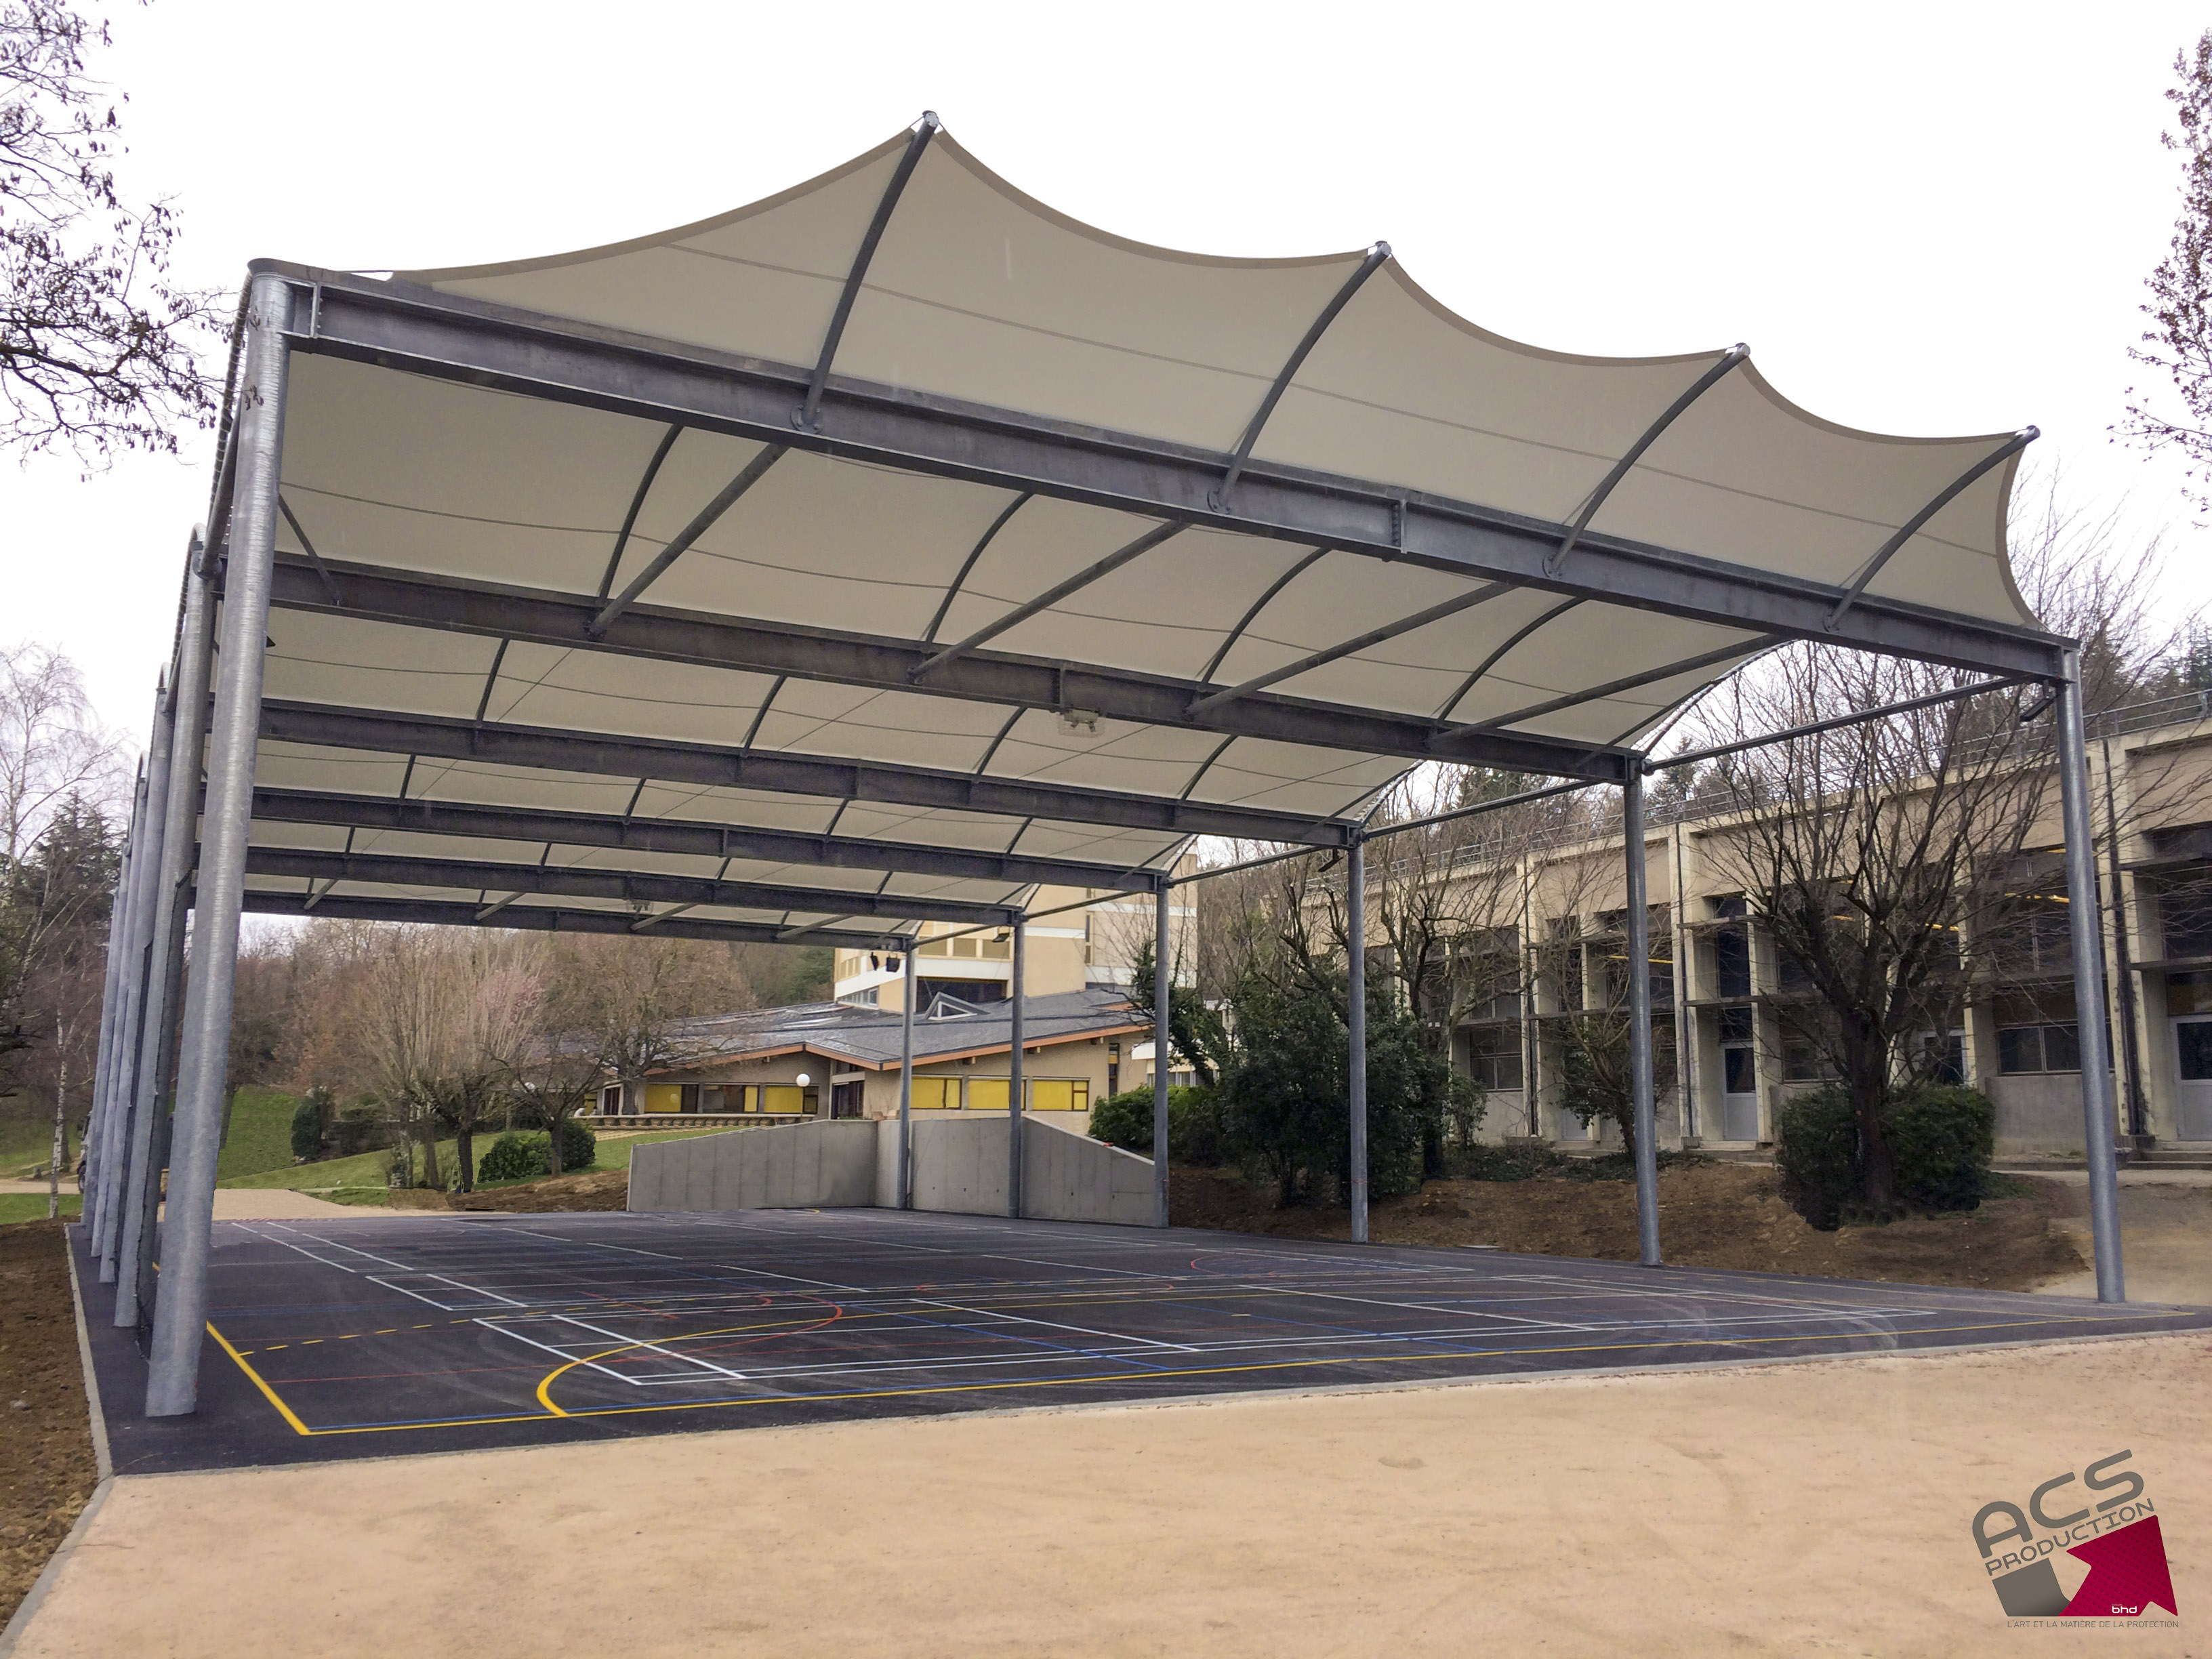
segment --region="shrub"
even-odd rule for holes
[[[1885,1122],[1893,1152],[1898,1198],[1908,1204],[1943,1211],[1972,1210],[1990,1191],[1990,1166],[1994,1147],[1994,1105],[1984,1094],[1969,1088],[1923,1085],[1903,1094],[1887,1107]]]
[[[590,1169],[595,1161],[597,1139],[592,1131],[571,1119],[562,1124],[561,1142],[562,1166],[564,1173],[578,1173]]]
[[[1862,1193],[1856,1117],[1844,1089],[1830,1085],[1795,1096],[1779,1106],[1775,1117],[1777,1164],[1784,1197],[1813,1228],[1830,1231],[1839,1226],[1844,1207],[1856,1202]]]
[[[544,1175],[548,1170],[547,1143],[544,1135],[510,1131],[501,1134],[478,1160],[476,1174],[479,1182],[493,1183],[526,1179]]]
[[[329,1127],[329,1148],[331,1157],[343,1158],[380,1149],[388,1144],[388,1128],[377,1105],[364,1103],[338,1109]]]
[[[1543,1146],[1498,1145],[1470,1140],[1453,1153],[1449,1160],[1449,1173],[1455,1178],[1485,1182],[1516,1182],[1555,1173],[1557,1166],[1566,1161],[1563,1156]]]
[[[290,1140],[292,1155],[296,1162],[312,1162],[322,1156],[324,1126],[322,1103],[313,1092],[295,1105],[291,1121]]]
[[[1995,1108],[1986,1096],[1972,1089],[1922,1085],[1898,1091],[1883,1103],[1881,1118],[1893,1154],[1895,1201],[1907,1207],[1954,1211],[1974,1208],[1990,1190],[1990,1163],[1993,1153]],[[1846,1217],[1866,1212],[1864,1174],[1856,1117],[1842,1087],[1831,1084],[1790,1099],[1777,1115],[1778,1163],[1784,1196],[1811,1225],[1824,1231],[1836,1229]]]
[[[478,1182],[492,1183],[534,1178],[550,1173],[549,1144],[546,1133],[511,1131],[501,1133],[478,1160],[476,1174]],[[591,1131],[571,1121],[562,1126],[562,1173],[577,1173],[591,1168],[596,1155],[596,1138]]]
[[[1217,1091],[1211,1087],[1176,1085],[1169,1089],[1170,1158],[1172,1164],[1195,1167],[1217,1168],[1228,1158],[1222,1130],[1222,1113]],[[1146,1086],[1101,1098],[1091,1108],[1090,1133],[1093,1138],[1149,1158],[1153,1151],[1153,1091]]]

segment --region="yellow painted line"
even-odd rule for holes
[[[1754,1337],[1688,1339],[1662,1343],[1635,1342],[1468,1351],[1410,1356],[1401,1353],[1340,1356],[1175,1370],[1146,1370],[1073,1378],[1040,1378],[798,1396],[791,1395],[568,1410],[554,1404],[544,1392],[552,1382],[582,1360],[570,1362],[550,1373],[537,1392],[545,1412],[393,1425],[313,1429],[304,1426],[251,1367],[241,1366],[300,1433],[309,1437],[368,1434],[547,1421],[550,1418],[585,1418],[786,1404],[834,1403],[942,1395],[1069,1388],[1103,1382],[1160,1381],[1371,1364],[1406,1364],[1419,1360],[1474,1359],[1613,1352],[1652,1352],[1677,1348],[1741,1347],[1833,1340],[1839,1332]],[[1946,1334],[2049,1327],[2060,1322],[2098,1326],[2110,1322],[2077,1316],[2063,1322],[2043,1318],[1924,1329],[1910,1334]],[[1841,1350],[1829,1358],[1844,1358],[1913,1350]],[[665,1347],[673,1342],[732,1333],[712,1330],[653,1344]],[[1417,1379],[1446,1383],[1458,1378]]]
[[[246,1363],[244,1356],[210,1322],[205,1328],[294,1430],[302,1437],[310,1437],[316,1432],[307,1426],[260,1375]]]
[[[758,1331],[806,1327],[814,1328],[837,1322],[834,1313],[829,1319],[811,1318],[757,1322],[687,1334],[661,1340],[646,1339],[621,1345],[570,1361],[550,1372],[535,1390],[539,1403],[554,1417],[574,1415],[553,1402],[548,1392],[551,1383],[571,1369],[618,1354],[645,1349],[669,1349],[679,1343]]]

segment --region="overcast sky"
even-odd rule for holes
[[[172,197],[183,218],[187,279],[234,290],[252,256],[368,270],[486,262],[586,246],[704,217],[787,187],[890,137],[928,106],[991,167],[1061,210],[1121,235],[1203,252],[1286,256],[1389,242],[1418,282],[1468,317],[1519,339],[1571,352],[1658,355],[1746,342],[1780,391],[1820,416],[1877,431],[1929,435],[2041,427],[2033,456],[2082,507],[2123,511],[2132,534],[2166,537],[2175,617],[2212,599],[2212,535],[2193,524],[2178,468],[2112,446],[2148,274],[2171,236],[2179,168],[2159,144],[2172,56],[2206,25],[2202,8],[2172,4],[1785,6],[1259,4],[697,6],[428,3],[362,7],[161,0],[118,11],[94,71],[124,93],[130,188]],[[55,643],[79,661],[103,714],[137,733],[169,642],[181,549],[209,489],[204,439],[180,461],[131,459],[85,482],[67,456],[0,473],[9,604],[0,636]]]

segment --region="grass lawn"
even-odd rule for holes
[[[390,1154],[386,1150],[301,1165],[286,1165],[219,1178],[219,1185],[229,1188],[306,1191],[339,1203],[380,1204],[386,1202]],[[716,1130],[680,1130],[599,1137],[593,1170],[627,1170],[635,1145],[647,1141],[689,1138]],[[448,1139],[438,1142],[437,1153],[441,1174],[450,1180],[456,1168],[457,1142]],[[497,1137],[497,1132],[476,1136],[473,1150],[479,1160]],[[234,1117],[234,1145],[237,1131],[237,1118]]]
[[[45,1194],[0,1194],[0,1225],[47,1218],[48,1198]],[[60,1196],[60,1213],[64,1218],[75,1219],[81,1212],[81,1196],[66,1189]]]
[[[29,1096],[14,1095],[4,1101],[5,1117],[0,1117],[0,1178],[27,1178],[32,1168],[42,1168],[50,1154],[52,1136],[51,1095],[42,1103]],[[76,1152],[75,1122],[70,1124],[69,1154],[73,1158]]]
[[[298,1097],[249,1085],[239,1091],[232,1108],[228,1139],[218,1158],[218,1178],[251,1176],[265,1171],[291,1169],[290,1125]]]

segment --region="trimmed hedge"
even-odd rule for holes
[[[1882,1106],[1882,1122],[1893,1154],[1895,1203],[1914,1210],[1958,1211],[1975,1209],[1988,1192],[1994,1146],[1995,1107],[1984,1094],[1969,1088],[1919,1085],[1893,1093]],[[1845,1218],[1869,1214],[1857,1124],[1847,1096],[1840,1086],[1831,1084],[1785,1102],[1777,1115],[1777,1158],[1784,1196],[1813,1227],[1825,1231],[1836,1229]]]

